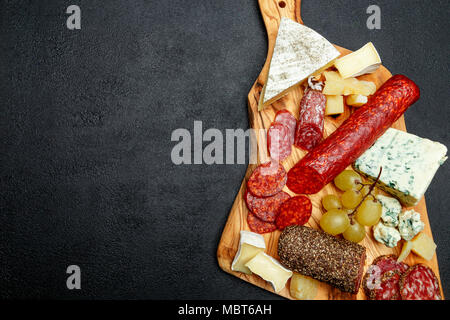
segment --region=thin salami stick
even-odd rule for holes
[[[293,192],[300,194],[313,194],[318,192],[348,166],[360,156],[414,103],[420,98],[420,90],[413,81],[402,75],[395,75],[390,79],[369,99],[368,103],[357,110],[332,134],[311,151],[289,171],[287,185]]]
[[[323,95],[320,91],[308,89],[302,98],[300,105],[300,113],[295,138],[294,146],[310,151],[322,140],[323,135],[324,121],[324,117],[326,101],[325,95]]]

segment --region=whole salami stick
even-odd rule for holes
[[[357,110],[332,134],[311,151],[289,171],[287,185],[289,189],[298,194],[313,194],[318,192],[348,166],[352,163],[368,149],[409,107],[419,99],[420,95],[419,89],[413,81],[402,75],[396,75],[391,78],[369,99],[368,103]]]

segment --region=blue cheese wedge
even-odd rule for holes
[[[258,109],[261,110],[266,106],[271,104],[283,96],[291,89],[297,85],[308,79],[309,76],[332,65],[334,61],[340,54],[336,48],[322,36],[313,30],[301,24],[295,22],[287,18],[282,18],[280,24],[270,65],[267,78],[261,94]]]
[[[391,128],[376,141],[374,145],[355,161],[354,166],[356,170],[373,181],[377,177],[381,166],[382,172],[378,185],[379,188],[395,196],[406,206],[416,206],[425,193],[439,167],[444,163],[447,158],[447,147],[440,143],[419,137],[415,135]]]
[[[400,234],[403,239],[408,241],[412,239],[420,232],[424,229],[424,224],[421,220],[421,215],[413,210],[403,211],[399,216],[399,223],[398,227]]]
[[[244,265],[253,258],[259,253],[264,251],[266,247],[265,244],[264,238],[262,235],[248,231],[242,230],[240,232],[240,236],[239,247],[237,252],[232,263],[231,268],[234,271],[241,272],[247,274],[252,274],[249,268]]]
[[[401,236],[399,232],[396,228],[387,226],[385,225],[381,222],[378,223],[378,224],[373,227],[373,234],[375,239],[386,246],[392,248],[396,246],[397,246],[397,242],[401,240]]]
[[[381,203],[382,207],[382,213],[381,218],[383,222],[386,226],[392,227],[396,227],[398,224],[398,219],[400,212],[401,214],[402,207],[400,203],[397,199],[390,197],[389,197],[382,195],[377,195],[376,197],[379,202]]]

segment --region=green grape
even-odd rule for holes
[[[356,189],[359,184],[357,183],[362,182],[362,180],[359,174],[354,171],[350,170],[345,170],[339,174],[334,180],[334,182],[337,188],[343,191],[346,191],[352,189]]]
[[[372,226],[378,223],[380,219],[382,212],[382,205],[378,202],[372,199],[366,199],[358,208],[355,216],[357,221],[361,224],[367,226]]]
[[[351,189],[344,192],[341,198],[342,203],[345,208],[350,209],[354,209],[360,203],[362,199],[362,195],[359,191],[352,189]]]
[[[342,207],[341,201],[340,201],[339,197],[333,194],[328,194],[330,195],[327,195],[322,198],[322,204],[325,210],[337,209],[341,209]]]
[[[343,237],[347,240],[357,243],[361,242],[365,237],[366,233],[364,226],[355,221],[343,232]]]
[[[325,213],[320,220],[320,225],[322,230],[332,235],[340,234],[346,230],[350,226],[350,221],[347,214],[343,211],[338,209],[332,209]]]

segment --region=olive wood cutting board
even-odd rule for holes
[[[268,55],[264,66],[259,76],[248,94],[248,107],[250,126],[255,129],[268,129],[274,118],[275,114],[278,110],[287,109],[298,118],[299,107],[303,92],[301,86],[299,86],[277,101],[258,113],[258,102],[268,71],[273,51],[281,17],[285,17],[303,24],[300,13],[301,7],[301,0],[258,0],[268,36]],[[249,230],[246,219],[248,211],[244,198],[247,180],[257,165],[248,166],[245,176],[231,210],[218,247],[217,256],[219,266],[225,271],[244,280],[269,291],[274,292],[271,285],[256,275],[248,275],[231,270],[231,264],[238,249],[241,230]],[[402,242],[395,248],[389,248],[375,241],[370,229],[366,227],[367,236],[360,244],[367,248],[367,257],[364,272],[376,257],[387,254],[400,254]],[[312,215],[307,225],[313,228],[319,229],[319,220],[324,212],[321,205],[321,199],[328,194],[340,194],[331,182],[318,193],[313,195],[308,195],[313,205]],[[324,283],[320,283],[316,298],[321,300],[330,299],[336,300],[343,299],[366,299],[361,287],[357,294],[345,293]],[[330,134],[350,115],[351,111],[346,105],[345,112],[336,118],[325,116],[324,137]],[[391,73],[381,65],[377,72],[357,78],[374,82],[378,88],[391,77]],[[278,260],[277,247],[280,231],[264,234],[267,253]],[[411,265],[418,263],[423,263],[431,267],[440,280],[437,258],[436,254],[431,261],[426,261],[411,252],[405,262]],[[283,163],[287,172],[307,153],[293,146],[292,154]],[[420,213],[425,226],[424,232],[430,236],[432,236],[424,197],[414,209]],[[267,155],[265,136],[258,136],[258,165]],[[406,131],[404,117],[402,117],[391,127]],[[289,280],[286,287],[277,294],[292,299],[289,290]],[[342,55],[349,54],[349,50],[336,46]],[[283,190],[294,195],[286,186]]]

